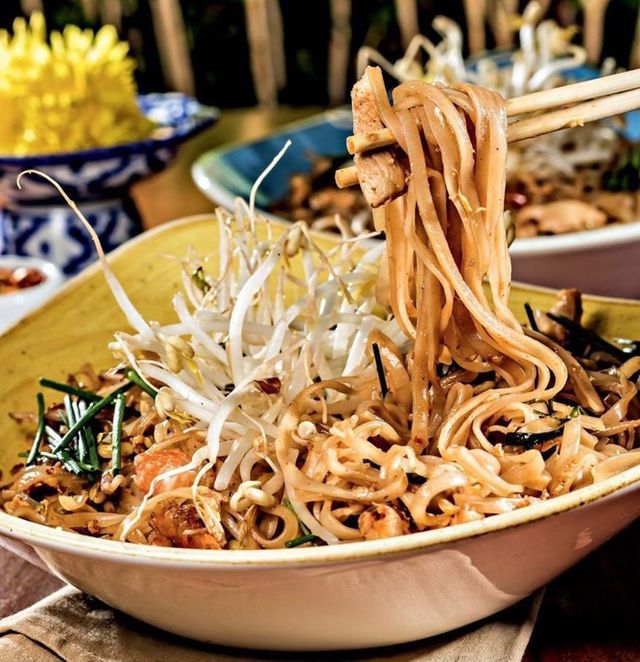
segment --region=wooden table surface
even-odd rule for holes
[[[640,522],[638,522],[556,580],[547,589],[539,619],[525,658],[526,662],[640,662]],[[197,191],[190,177],[190,166],[197,156],[205,150],[224,143],[253,138],[266,134],[272,127],[302,118],[316,110],[280,108],[272,111],[254,110],[224,111],[220,123],[183,147],[173,165],[162,173],[136,185],[133,195],[145,226],[149,227],[182,216],[213,211],[213,204]],[[10,553],[0,547],[0,618],[27,607],[62,586],[62,582]]]

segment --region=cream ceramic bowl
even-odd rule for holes
[[[592,294],[640,299],[640,221],[627,224],[614,224],[598,229],[551,236],[516,239],[510,248],[514,280],[555,288],[571,286]]]
[[[100,540],[47,528],[0,513],[0,541],[40,562],[58,576],[112,606],[153,625],[187,637],[233,646],[285,650],[321,650],[359,648],[401,643],[443,633],[494,613],[525,597],[574,564],[640,515],[640,466],[598,484],[521,510],[446,529],[383,540],[307,549],[219,552],[157,548]],[[91,268],[71,282],[52,300],[0,338],[0,464],[6,473],[16,461],[16,452],[25,447],[7,412],[32,408],[37,378],[42,372],[55,379],[89,359],[98,367],[111,364],[106,346],[114,331],[127,325],[111,297],[96,266]],[[164,226],[129,243],[112,254],[113,267],[135,303],[148,319],[170,320],[170,296],[179,286],[178,263],[158,257],[163,254],[183,255],[189,245],[215,255],[214,219],[199,217]],[[640,303],[590,298],[585,303],[587,319],[610,337],[640,337]],[[515,285],[512,300],[519,313],[525,300],[542,308],[551,305],[552,292]]]

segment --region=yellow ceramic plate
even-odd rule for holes
[[[38,376],[64,380],[69,373],[89,361],[98,369],[110,367],[113,362],[107,347],[115,331],[129,329],[126,320],[114,300],[98,265],[94,264],[67,284],[55,297],[0,337],[0,436],[4,440],[0,447],[0,467],[6,471],[15,463],[17,452],[25,449],[25,441],[8,415],[11,411],[34,410]],[[110,260],[114,270],[135,305],[146,320],[157,320],[164,324],[175,320],[171,302],[172,295],[181,288],[180,260],[190,247],[196,247],[199,254],[210,256],[215,265],[217,232],[215,216],[196,216],[162,226],[129,242],[111,255]],[[584,302],[586,322],[603,335],[610,337],[640,338],[640,305],[632,301],[587,297]],[[528,302],[534,307],[549,308],[554,298],[553,291],[517,284],[512,289],[512,307],[524,322],[524,303]],[[317,235],[326,248],[336,241],[332,235]],[[270,227],[275,238],[286,224],[271,222]],[[267,229],[263,224],[260,229],[262,236],[267,237]]]

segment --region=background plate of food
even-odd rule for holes
[[[506,201],[516,233],[511,249],[514,279],[544,286],[561,287],[569,281],[584,291],[596,294],[627,297],[640,297],[640,263],[634,259],[640,245],[640,184],[640,113],[632,112],[617,120],[563,131],[510,146]],[[246,198],[264,163],[268,163],[287,141],[292,140],[286,156],[268,176],[258,194],[257,206],[268,215],[293,220],[307,219],[317,230],[334,227],[337,214],[355,235],[373,229],[370,213],[360,192],[354,189],[337,190],[332,173],[350,159],[344,142],[351,131],[349,110],[345,108],[327,112],[282,128],[259,140],[218,148],[203,155],[193,166],[193,180],[209,198],[228,209],[232,209],[237,196]],[[579,67],[567,73],[567,80],[583,80],[597,76],[598,72],[590,67]],[[490,56],[500,66],[510,58],[507,54]]]

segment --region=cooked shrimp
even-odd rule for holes
[[[154,532],[148,537],[151,544],[162,546],[174,546],[184,548],[207,549],[220,549],[221,547],[215,536],[207,532],[203,522],[200,518],[194,505],[186,503],[180,504],[173,502],[151,516],[149,520]]]
[[[134,474],[133,479],[136,486],[141,492],[148,492],[154,479],[162,473],[187,465],[190,460],[189,455],[179,448],[166,448],[158,451],[151,450],[136,456],[134,460]],[[181,487],[187,487],[192,484],[195,476],[195,471],[186,471],[177,475],[161,479],[156,484],[154,492],[156,494]]]
[[[372,507],[364,512],[359,516],[358,523],[359,529],[365,539],[369,540],[397,536],[406,534],[409,529],[406,521],[391,507],[381,504]]]

